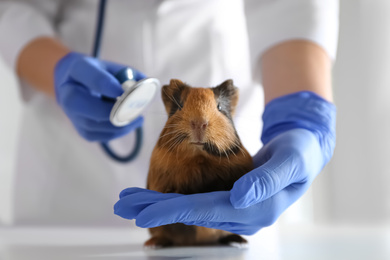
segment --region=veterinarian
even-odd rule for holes
[[[280,214],[304,194],[320,171],[331,158],[335,144],[335,107],[332,103],[331,68],[336,52],[338,29],[338,0],[304,0],[206,0],[108,1],[100,60],[90,57],[96,25],[98,1],[33,0],[0,0],[0,54],[20,78],[20,93],[24,101],[23,119],[21,124],[14,192],[14,224],[99,225],[125,225],[129,222],[112,214],[113,204],[116,215],[133,220],[141,227],[150,227],[178,222],[222,229],[242,234],[252,234],[276,221]],[[126,127],[114,127],[109,121],[109,115],[114,102],[100,98],[104,96],[114,98],[122,94],[121,86],[113,75],[124,67],[134,67],[140,79],[145,75],[157,78],[165,85],[172,78],[182,79],[194,86],[214,86],[230,77],[240,89],[240,98],[235,124],[244,145],[254,156],[256,168],[237,181],[231,191],[188,195],[169,196],[134,187],[144,187],[151,151],[167,118],[159,95],[140,117]],[[136,160],[125,165],[110,159],[101,148],[99,142],[109,141],[112,148],[119,153],[126,154],[134,145],[134,129],[142,125],[144,130],[144,143]],[[256,82],[262,82],[264,97],[260,88]],[[124,189],[118,201],[118,192]]]

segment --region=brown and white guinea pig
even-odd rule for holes
[[[242,144],[234,126],[232,118],[238,101],[238,90],[233,84],[233,80],[228,80],[213,88],[193,88],[179,80],[171,79],[170,84],[162,87],[162,98],[168,115],[168,119],[152,154],[146,188],[164,193],[173,193],[188,194],[230,190],[233,186],[234,182],[253,168],[252,158]],[[152,237],[145,242],[145,246],[154,247],[203,245],[216,244],[228,244],[232,242],[246,243],[245,239],[238,235],[225,231],[195,226],[189,226],[178,223],[149,229]]]

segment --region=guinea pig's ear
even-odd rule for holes
[[[161,90],[162,98],[163,102],[166,110],[169,116],[173,115],[179,108],[179,110],[183,107],[182,100],[182,93],[186,86],[187,85],[180,80],[176,79],[171,79],[169,84],[162,87],[162,92]]]
[[[230,111],[230,112],[233,117],[237,105],[239,96],[239,92],[238,88],[234,86],[233,82],[234,81],[230,79],[225,81],[218,86],[214,88],[214,93],[218,96],[223,100],[224,99],[229,101],[231,110]]]

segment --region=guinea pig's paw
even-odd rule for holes
[[[241,236],[236,234],[231,234],[224,237],[220,238],[219,243],[225,245],[227,245],[239,248],[247,248],[248,244],[248,241]]]
[[[173,241],[167,238],[163,237],[152,237],[144,243],[144,248],[147,249],[157,249],[171,246],[173,245]]]

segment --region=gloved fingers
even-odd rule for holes
[[[123,92],[122,88],[118,80],[111,74],[106,70],[104,65],[99,60],[89,57],[85,57],[76,61],[73,65],[73,67],[70,72],[70,77],[76,81],[90,90],[100,94],[111,98],[115,98],[121,95]]]
[[[106,67],[107,71],[114,75],[115,75],[121,70],[128,67],[128,66],[123,65],[108,61],[101,61]],[[139,71],[133,68],[130,69],[133,71],[133,75],[135,80],[138,81],[142,79],[146,78],[146,75]]]
[[[108,142],[112,140],[120,137],[126,134],[128,134],[123,132],[110,133],[104,132],[86,131],[83,129],[78,128],[76,127],[77,130],[80,135],[86,140],[90,142],[96,142],[94,141],[103,142]]]
[[[177,223],[197,222],[201,221],[208,222],[216,222],[239,221],[244,217],[239,210],[235,210],[231,205],[229,199],[229,192],[224,191],[187,195],[158,202],[159,203],[152,204],[139,213],[136,219],[136,224],[141,227],[154,227],[168,224]]]
[[[244,212],[249,209],[255,209],[257,213],[257,217],[253,218],[251,224],[258,227],[265,227],[273,225],[283,212],[289,207],[305,193],[310,186],[310,183],[304,183],[300,184],[296,184],[292,184],[286,187],[285,188],[266,200],[244,209],[243,208]]]
[[[141,192],[144,192],[145,190],[144,188],[134,187],[130,187],[128,188],[127,188],[121,191],[119,195],[119,199],[121,199],[126,196],[129,195]],[[115,209],[115,206],[114,207]]]
[[[238,209],[248,207],[265,200],[269,198],[284,188],[291,184],[291,182],[295,181],[294,174],[295,169],[294,162],[294,156],[286,154],[285,156],[274,156],[261,166],[244,175],[234,183],[232,190],[230,192],[230,200],[233,206]]]
[[[81,85],[77,83],[73,82],[62,87],[61,92],[62,92],[59,98],[59,101],[66,113],[74,115],[75,114],[85,117],[92,120],[99,121],[108,121],[114,102],[103,100],[99,97],[94,96],[86,89]]]
[[[121,198],[114,206],[114,214],[121,216],[122,218],[131,219],[136,218],[139,213],[145,208],[160,201],[164,200],[168,200],[172,198],[176,198],[184,195],[179,194],[171,193],[161,193],[145,189],[135,188],[130,188],[121,192]]]
[[[271,149],[267,149],[269,145],[266,145],[262,147],[253,157],[254,168],[257,168],[261,166],[265,163],[271,158],[272,158],[272,152],[274,152],[269,150]]]
[[[79,126],[81,128],[88,132],[114,133],[123,134],[129,133],[131,131],[142,126],[143,122],[143,117],[141,116],[137,118],[128,125],[127,125],[120,127],[114,126],[109,120],[105,121],[98,121],[90,119],[85,117],[79,116],[75,116],[73,122]]]
[[[150,205],[142,210],[136,217],[136,225],[143,228],[148,228],[177,223],[183,223],[189,225],[194,225],[220,229],[241,234],[252,234],[256,232],[263,226],[269,225],[269,218],[274,216],[267,211],[271,210],[273,212],[279,213],[275,208],[279,209],[279,205],[274,205],[269,201],[261,203],[249,208],[237,210],[233,208],[229,201],[229,193],[224,191],[216,192],[198,194],[186,195],[179,197],[160,201]]]
[[[120,71],[123,69],[128,67],[128,66],[121,64],[116,63],[114,62],[102,60],[99,60],[100,63],[102,67],[110,73],[110,74],[115,75]]]
[[[81,136],[88,141],[94,141],[107,142],[113,139],[121,137],[142,126],[143,122],[143,117],[141,116],[137,118],[129,124],[125,126],[121,127],[117,127],[112,125],[110,121],[98,121],[91,119],[84,117],[86,116],[76,114],[73,112],[67,113],[69,118],[70,118],[76,129]],[[80,114],[80,111],[76,112]],[[64,111],[68,112],[67,109]],[[93,111],[96,113],[97,111]]]
[[[156,194],[158,197],[158,194],[163,194],[163,193],[155,191],[142,188],[136,187],[130,187],[125,189],[120,192],[119,197],[120,199],[126,196],[138,193],[146,192],[150,194]]]
[[[94,141],[107,142],[114,139],[121,137],[129,133],[139,127],[142,126],[143,118],[144,117],[138,117],[137,119],[132,122],[128,125],[123,127],[118,127],[113,131],[109,132],[105,130],[106,131],[98,131],[93,129],[91,130],[86,130],[82,128],[77,125],[75,125],[80,135],[89,141]]]
[[[264,201],[244,209],[234,209],[229,200],[229,192],[222,191],[216,192],[187,195],[183,195],[176,197],[173,194],[162,194],[150,193],[150,197],[145,197],[143,193],[138,193],[127,205],[118,207],[118,209],[125,208],[134,208],[138,215],[132,212],[132,217],[136,219],[136,225],[143,228],[149,228],[176,223],[183,223],[189,225],[195,225],[226,230],[232,232],[249,235],[255,233],[263,227],[272,225],[285,210],[301,196],[307,189],[310,185],[302,184],[295,184],[287,187],[270,198]],[[147,206],[138,209],[136,203],[140,203]],[[168,198],[170,195],[174,198]]]
[[[259,167],[246,174],[236,181],[231,191],[231,202],[235,208],[245,208],[260,202],[269,198],[281,190],[293,183],[311,183],[314,178],[321,170],[323,163],[321,153],[321,149],[317,139],[310,131],[303,129],[293,129],[277,136],[261,149],[268,151],[268,153],[262,153],[268,160]]]

